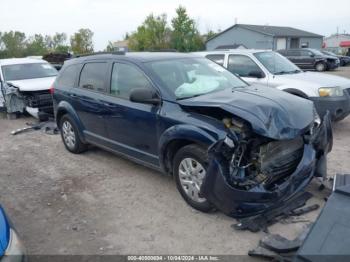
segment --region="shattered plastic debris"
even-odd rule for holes
[[[13,130],[11,133],[11,135],[15,135],[29,131],[34,130],[42,130],[47,134],[54,135],[59,133],[59,131],[55,122],[53,121],[47,121],[45,122],[41,122],[33,124],[34,123],[27,123],[28,126],[20,129]]]

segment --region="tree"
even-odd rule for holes
[[[51,39],[51,48],[50,48],[52,52],[57,52],[61,53],[64,52],[68,52],[70,48],[68,44],[67,43],[67,35],[64,33],[54,33],[56,34],[52,37],[50,37]]]
[[[212,38],[216,35],[218,34],[216,33],[212,30],[208,30],[206,36],[206,40],[208,40]]]
[[[9,31],[11,32],[6,32],[2,33],[1,40],[3,50],[4,49],[2,53],[2,57],[20,57],[24,55],[26,45],[25,41],[26,37],[24,33],[23,32],[15,31]]]
[[[185,7],[179,6],[176,10],[177,16],[173,18],[171,22],[173,30],[171,36],[171,47],[177,50],[182,52],[186,52],[197,51],[203,49],[204,43],[202,38],[197,28],[195,21],[188,16],[187,12]]]
[[[167,15],[163,14],[159,16],[155,16],[151,13],[145,20],[142,25],[137,28],[137,31],[128,36],[129,46],[130,50],[138,51],[153,50],[166,49],[170,47],[169,42],[170,29],[167,25]]]
[[[35,34],[35,35],[30,37],[27,41],[25,53],[27,56],[30,55],[41,55],[41,56],[48,52],[48,49],[45,40],[44,36],[43,36],[40,34]]]
[[[75,33],[74,34],[70,39],[71,46],[71,50],[72,50],[74,54],[83,54],[92,53],[94,49],[93,48],[92,38],[94,33],[89,29],[79,29],[79,31]]]

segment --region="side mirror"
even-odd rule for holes
[[[315,54],[311,53],[310,52],[310,57],[315,57]]]
[[[259,78],[264,78],[264,75],[262,71],[255,70],[250,72],[249,71],[248,77]]]
[[[155,91],[148,88],[134,88],[136,89],[132,89],[130,95],[130,101],[140,103],[156,105],[160,104],[161,100],[158,95]]]

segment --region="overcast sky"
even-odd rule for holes
[[[109,40],[114,41],[122,39],[126,32],[134,31],[149,13],[159,14],[167,13],[169,22],[175,13],[175,8],[180,5],[185,6],[190,16],[196,20],[202,33],[210,29],[215,31],[219,29],[223,30],[234,24],[236,17],[238,23],[286,26],[294,27],[327,36],[336,32],[338,26],[341,33],[345,31],[350,33],[350,0],[305,0],[301,1],[297,0],[150,0],[144,1],[138,0],[25,0],[0,0],[0,31],[18,30],[30,35],[35,33],[50,34],[57,32],[64,32],[70,35],[80,28],[90,28],[94,33],[94,39],[95,50],[101,50],[105,48]]]

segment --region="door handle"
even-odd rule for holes
[[[113,103],[103,102],[103,106],[104,105],[111,108],[116,108],[119,106]]]
[[[70,93],[69,96],[73,98],[76,98],[78,96],[76,94]]]

